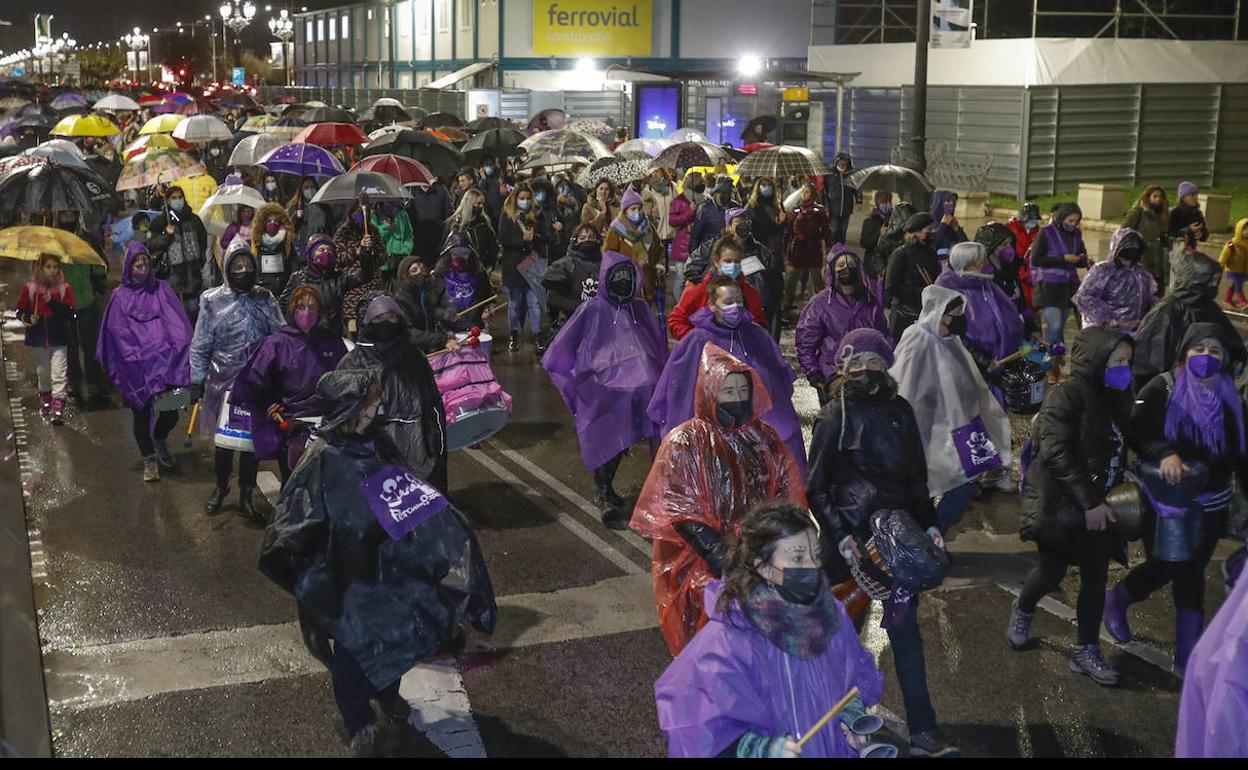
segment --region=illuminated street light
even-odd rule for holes
[[[283,9],[278,17],[271,17],[268,22],[268,26],[272,34],[282,41],[283,60],[287,86],[291,85],[290,76],[290,54],[289,41],[294,33],[294,23],[287,10]]]
[[[738,73],[746,77],[752,77],[757,75],[762,69],[762,61],[756,56],[748,55],[741,57],[738,63]]]

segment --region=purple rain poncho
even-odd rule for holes
[[[704,596],[709,620],[654,684],[660,726],[668,740],[668,757],[710,758],[718,755],[748,731],[765,736],[789,734],[799,738],[855,685],[865,705],[879,704],[884,681],[870,654],[863,647],[842,605],[841,622],[829,645],[820,656],[805,661],[777,647],[758,630],[736,604],[725,617],[715,607],[724,583],[715,579],[707,585]],[[803,749],[802,757],[857,758],[836,722],[820,730]]]
[[[140,410],[165,389],[188,386],[190,382],[189,352],[193,331],[181,302],[166,282],[156,278],[151,268],[143,283],[132,282],[132,265],[138,255],[148,253],[143,243],[132,242],[126,252],[121,282],[113,293],[105,310],[95,356],[108,373],[128,407]]]
[[[1110,258],[1091,267],[1072,300],[1080,311],[1083,329],[1092,326],[1106,326],[1111,321],[1140,321],[1156,302],[1157,284],[1149,270],[1140,263],[1127,263],[1118,259],[1119,252],[1127,238],[1135,236],[1143,249],[1143,239],[1136,231],[1128,228],[1119,228],[1112,237],[1109,249]]]
[[[821,372],[825,378],[831,379],[839,369],[836,354],[845,334],[857,328],[871,328],[881,332],[892,345],[889,327],[882,307],[866,276],[862,260],[850,249],[842,244],[835,244],[825,260],[824,271],[826,287],[815,295],[801,312],[795,331],[797,358],[800,366],[805,373]],[[853,298],[847,297],[836,284],[834,266],[842,254],[849,254],[855,258],[861,279],[861,288]]]
[[[965,272],[972,265],[955,265],[956,260],[951,260],[947,269],[941,272],[934,283],[964,295],[967,329],[963,338],[966,345],[999,360],[1017,352],[1023,342],[1023,324],[1016,305],[989,276]]]
[[[600,267],[598,295],[582,303],[566,322],[542,358],[542,364],[574,417],[583,461],[591,472],[640,440],[658,437],[658,429],[646,413],[668,356],[665,330],[640,294],[645,278],[635,261],[620,252],[608,251],[603,256]],[[614,270],[630,269],[633,274],[633,298],[626,303],[617,303],[607,296],[608,277]]]
[[[806,456],[800,424],[793,405],[793,384],[797,376],[768,332],[754,323],[748,311],[743,311],[743,319],[738,329],[728,329],[716,324],[711,309],[705,306],[689,318],[694,328],[673,349],[647,409],[650,419],[660,426],[660,437],[665,436],[677,426],[694,416],[694,400],[703,347],[708,342],[713,342],[758,372],[768,391],[773,407],[762,416],[762,421],[774,429],[792,452],[805,476]]]
[[[285,326],[264,339],[235,379],[232,399],[236,402],[251,404],[254,414],[265,415],[270,406],[280,403],[285,409],[287,419],[320,416],[320,407],[316,394],[317,383],[322,375],[334,369],[347,352],[343,338],[317,325],[306,334],[295,327]],[[266,417],[252,421],[256,457],[260,460],[275,459],[282,447],[282,436],[276,424]]]
[[[1248,578],[1242,576],[1211,622],[1204,630],[1187,663],[1179,711],[1174,756],[1181,758],[1248,757],[1248,655]]]

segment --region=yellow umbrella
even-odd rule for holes
[[[713,172],[720,176],[729,176],[735,185],[740,178],[736,171],[738,165],[734,164],[729,164],[721,167],[703,166],[690,167],[686,172],[686,176],[689,172],[698,171],[704,175]],[[683,193],[683,178],[677,183],[677,194]]]
[[[217,185],[212,176],[205,174],[196,174],[180,178],[172,183],[172,186],[182,189],[185,195],[187,202],[193,210],[198,211],[207,199],[217,191]]]
[[[149,134],[138,138],[125,147],[122,152],[124,158],[128,160],[141,153],[151,149],[171,150],[176,151],[187,149],[188,145],[184,142],[180,142],[167,134]]]
[[[106,118],[100,115],[90,114],[92,115],[70,115],[60,120],[49,133],[58,136],[85,137],[102,137],[119,135],[120,131],[116,125]]]
[[[55,254],[66,264],[86,264],[107,267],[106,263],[87,242],[70,232],[56,228],[37,226],[15,226],[0,230],[0,256],[27,261],[36,261],[41,254]]]
[[[154,117],[147,121],[139,131],[140,135],[144,135],[166,133],[171,133],[177,125],[187,118],[186,116],[173,113],[168,113]]]
[[[247,119],[240,129],[240,131],[257,132],[277,121],[277,118],[269,115],[256,115]]]

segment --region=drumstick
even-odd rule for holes
[[[859,688],[855,686],[836,704],[812,727],[806,733],[798,742],[799,750],[835,716],[849,704],[853,699],[859,695]]]
[[[493,296],[481,302],[473,305],[457,313],[453,318],[457,319],[464,315],[469,313],[476,309],[493,302],[497,302],[499,298],[497,296]],[[504,300],[495,310],[501,309],[505,307],[509,304],[509,300]]]
[[[1020,359],[1024,356],[1024,353],[1020,350],[1002,359],[995,361],[992,368],[996,368]]]
[[[184,447],[188,447],[192,445],[192,435],[196,426],[200,411],[200,403],[196,402],[193,407],[188,427],[184,441]]]

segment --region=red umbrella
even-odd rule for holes
[[[432,172],[423,164],[418,161],[403,156],[391,154],[382,154],[365,158],[354,165],[353,170],[363,170],[385,174],[393,178],[402,185],[417,184],[432,184],[435,178]]]
[[[743,150],[748,153],[752,153],[757,151],[775,146],[768,142],[755,142],[744,146]]]
[[[147,105],[158,104],[162,101],[161,97],[153,95],[148,95],[137,100],[140,105]]]
[[[324,146],[335,145],[360,145],[369,143],[369,136],[356,124],[327,122],[310,125],[292,139],[292,143],[304,143]]]

